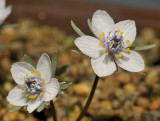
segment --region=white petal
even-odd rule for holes
[[[8,7],[1,10],[0,8],[0,24],[2,24],[4,20],[8,17],[11,12],[11,6],[8,6]]]
[[[51,62],[49,56],[45,53],[43,53],[40,58],[37,65],[37,70],[41,73],[41,77],[44,78],[46,83],[48,83],[50,81],[51,77]]]
[[[75,41],[75,45],[85,54],[93,58],[95,58],[99,57],[102,52],[103,48],[99,46],[99,40],[96,38],[89,36],[81,36],[83,37],[78,37]]]
[[[108,36],[109,32],[113,31],[115,27],[115,24],[113,20],[107,12],[103,10],[98,10],[93,14],[92,21],[92,31],[98,38],[99,36],[103,31],[105,34],[105,36]]]
[[[128,71],[134,72],[138,72],[143,70],[144,68],[144,61],[142,57],[137,52],[133,51],[129,51],[128,53],[122,52],[123,57],[121,58],[116,59],[116,63],[119,64],[117,65],[124,69]]]
[[[37,108],[41,105],[44,100],[43,95],[39,95],[34,101],[34,99],[30,99],[30,100],[27,107],[28,112],[31,113]]]
[[[16,86],[16,87],[12,89],[9,93],[7,97],[8,102],[13,105],[16,106],[24,106],[28,104],[28,100],[25,96],[26,93],[24,89],[23,92],[19,86]]]
[[[124,20],[126,21],[121,21],[116,24],[116,30],[119,30],[123,32],[124,34],[123,33],[124,41],[125,43],[128,39],[129,41],[129,43],[132,44],[135,39],[136,35],[136,28],[135,21],[131,20]]]
[[[26,74],[30,73],[30,72],[35,70],[35,68],[31,65],[27,63],[23,62],[17,62],[13,64],[11,68],[11,72],[12,76],[16,83],[20,85],[24,84],[24,79],[26,76]]]
[[[44,97],[44,101],[49,101],[54,99],[58,93],[59,91],[59,86],[60,88],[58,80],[56,78],[52,78],[50,82],[51,83],[48,83],[45,87]]]
[[[100,77],[111,75],[115,70],[116,72],[116,66],[113,60],[112,56],[108,55],[107,57],[104,53],[102,56],[96,59],[91,58],[93,59],[91,59],[91,64],[93,69],[96,74]]]
[[[5,5],[6,1],[4,0],[0,0],[0,10],[4,9],[5,7]]]

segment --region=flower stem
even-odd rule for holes
[[[50,105],[53,117],[53,121],[57,121],[57,119],[55,107],[53,101],[50,101]]]
[[[99,77],[96,75],[94,83],[92,87],[92,89],[90,93],[89,97],[84,108],[79,116],[76,121],[80,121],[87,111],[89,107],[93,97],[98,83]]]

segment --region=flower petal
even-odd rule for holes
[[[103,48],[99,46],[99,40],[96,38],[89,36],[81,36],[83,37],[78,37],[75,41],[75,45],[85,54],[93,58],[95,58],[99,57],[102,52]]]
[[[6,1],[4,0],[0,0],[0,10],[4,9],[5,7]]]
[[[46,83],[50,83],[49,82],[51,78],[51,62],[49,56],[45,53],[43,53],[40,58],[37,65],[37,70],[41,73],[41,77],[44,78]]]
[[[24,78],[25,78],[27,73],[31,73],[30,72],[35,70],[35,68],[31,65],[27,63],[23,62],[17,62],[13,64],[11,68],[11,72],[12,76],[16,83],[20,85],[24,84],[24,80],[25,82]]]
[[[24,106],[28,104],[28,100],[25,96],[26,93],[24,89],[23,92],[19,86],[16,86],[16,87],[12,89],[9,93],[7,97],[7,101],[11,104],[15,106]]]
[[[143,70],[144,68],[144,61],[142,57],[137,52],[133,51],[129,51],[128,53],[122,52],[123,57],[121,58],[116,59],[116,63],[119,64],[117,65],[124,69],[131,72],[138,72]]]
[[[113,60],[112,56],[108,55],[107,57],[104,53],[102,56],[96,59],[91,58],[93,59],[91,59],[91,64],[93,69],[96,74],[100,77],[111,75],[115,70],[116,72],[116,68],[117,68]]]
[[[102,32],[104,32],[106,37],[108,36],[109,32],[113,31],[115,27],[115,24],[112,18],[111,17],[106,11],[102,10],[98,10],[93,14],[92,21],[92,31],[98,38],[99,36]]]
[[[6,7],[8,8],[1,8],[0,11],[0,24],[2,24],[4,20],[8,17],[11,12],[11,6]]]
[[[117,23],[116,24],[116,30],[119,30],[123,32],[124,41],[125,43],[128,39],[129,41],[129,43],[132,44],[135,39],[136,35],[136,28],[135,21],[131,20],[124,20],[126,21],[121,21]]]
[[[44,101],[48,101],[53,100],[56,96],[58,94],[60,85],[59,84],[58,80],[56,78],[52,78],[50,82],[51,83],[48,83],[45,87],[44,100]]]
[[[27,107],[28,112],[31,113],[37,108],[41,105],[44,100],[43,95],[39,95],[35,100],[33,99],[30,100]]]

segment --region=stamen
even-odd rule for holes
[[[30,96],[30,99],[33,99],[33,96]]]
[[[37,71],[34,71],[38,76],[39,72]]]
[[[28,97],[28,94],[25,94],[25,97]]]
[[[103,50],[101,51],[104,53],[107,51]]]
[[[34,74],[34,73],[40,76],[42,76],[40,75],[42,74],[37,71],[31,71],[32,74]]]
[[[99,38],[102,38],[102,35],[99,35]]]
[[[21,88],[22,92],[25,88],[23,87]]]
[[[119,54],[119,57],[122,57],[122,54]]]
[[[103,37],[105,34],[103,31],[102,33],[101,33]]]
[[[102,46],[103,48],[102,52],[106,55],[112,54],[111,55],[115,58],[120,58],[124,56],[120,53],[124,51],[127,52],[129,52],[130,48],[128,48],[132,45],[129,42],[131,41],[127,40],[124,42],[124,38],[123,36],[124,32],[120,30],[116,30],[114,33],[110,32],[109,31],[109,35],[106,37],[104,37],[105,33],[103,32],[99,35],[99,39],[100,38],[102,38],[102,40],[100,39],[99,44],[99,46]],[[126,44],[129,47],[125,48]]]
[[[37,74],[39,74],[39,72],[37,71],[34,72]]]
[[[31,71],[32,74],[34,74],[34,71]]]
[[[123,32],[120,32],[121,35],[123,35]]]
[[[107,52],[104,54],[108,55],[110,53]]]
[[[99,46],[102,46],[102,41],[99,41]]]
[[[129,43],[129,40],[127,40],[126,43]]]
[[[43,83],[43,86],[45,86],[45,83]]]
[[[132,46],[130,45],[132,44],[127,44],[128,47]]]
[[[119,55],[116,55],[116,58],[119,58]]]
[[[130,48],[128,48],[124,51],[129,52],[130,50]]]
[[[26,87],[27,93],[26,95],[25,93],[25,97],[27,97],[29,99],[36,99],[37,94],[43,95],[43,91],[44,93],[45,91],[46,90],[41,87],[45,86],[45,79],[40,77],[41,75],[41,73],[36,70],[35,71],[31,71],[31,72],[33,75],[26,74],[27,77],[25,79],[25,86],[23,85],[21,85],[21,89],[24,90]]]
[[[36,74],[40,76],[42,76],[40,75],[42,74],[37,71],[35,71]]]

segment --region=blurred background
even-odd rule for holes
[[[132,1],[124,0],[22,0],[7,0],[7,5],[12,5],[13,7],[11,14],[4,23],[17,24],[19,25],[14,28],[4,28],[0,34],[0,121],[52,121],[49,106],[43,111],[39,113],[35,112],[30,115],[25,109],[12,113],[8,112],[12,106],[5,100],[8,93],[16,84],[12,78],[10,71],[11,65],[15,62],[20,61],[24,61],[23,57],[24,53],[30,55],[36,62],[44,51],[52,57],[55,50],[58,50],[59,54],[59,68],[68,63],[70,66],[63,75],[56,77],[61,81],[70,81],[74,84],[68,88],[66,92],[57,99],[55,103],[59,121],[75,121],[75,120],[81,111],[90,92],[95,75],[90,65],[90,58],[72,52],[71,50],[76,48],[74,44],[74,39],[78,36],[70,26],[70,21],[73,20],[80,29],[85,33],[89,35],[93,35],[89,30],[87,23],[87,18],[91,19],[94,12],[98,9],[106,10],[113,18],[116,22],[128,19],[135,20],[137,27],[137,36],[134,45],[138,46],[150,44],[154,44],[157,46],[150,50],[138,52],[143,56],[146,65],[145,69],[142,73],[147,75],[143,75],[129,72],[119,69],[119,73],[100,79],[96,92],[89,109],[82,121],[160,121],[160,55],[159,57],[160,49],[160,0],[136,0]]]

